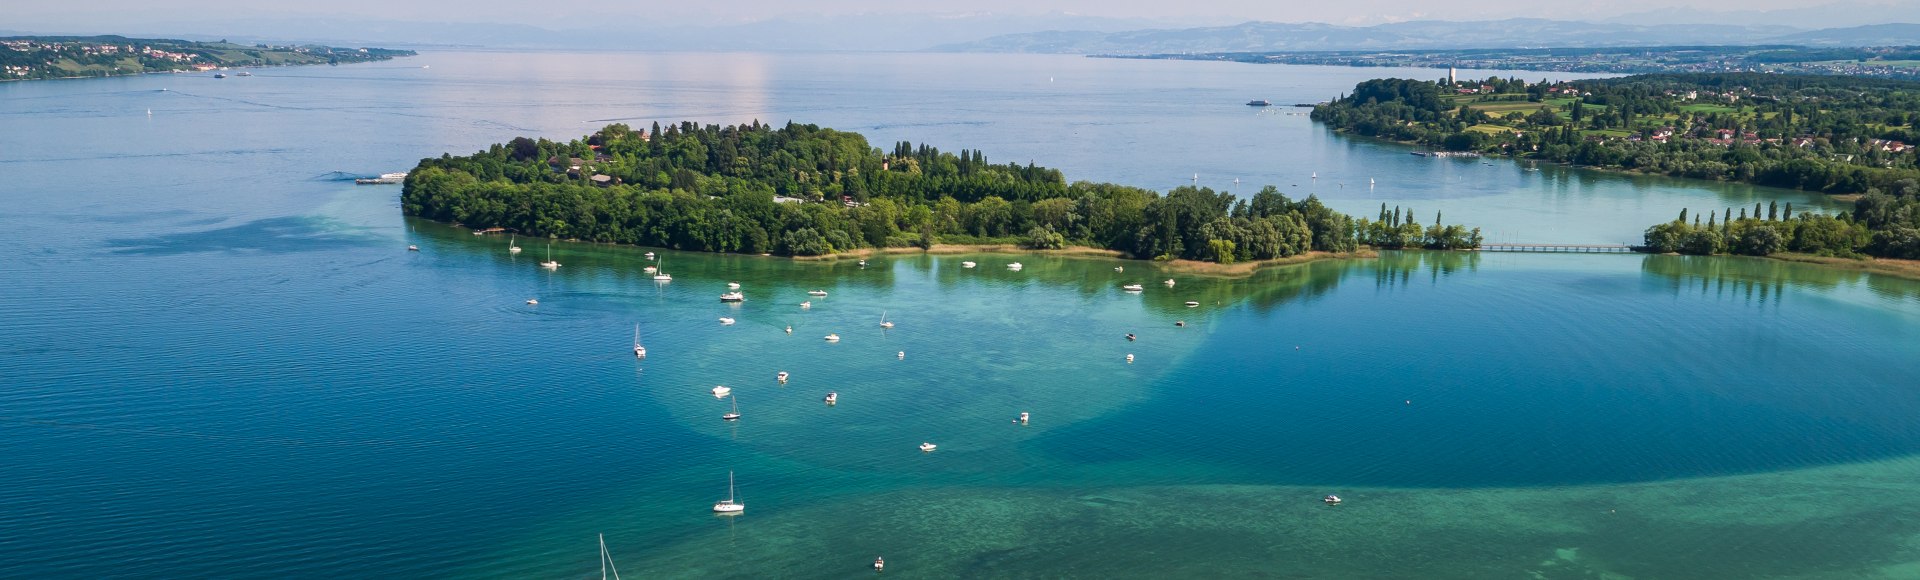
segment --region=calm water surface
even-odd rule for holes
[[[395,187],[354,187],[349,179],[529,133],[567,139],[611,121],[799,121],[1053,165],[1072,176],[1162,188],[1194,181],[1247,193],[1266,183],[1363,213],[1383,202],[1436,211],[1521,242],[1620,242],[1684,207],[1825,202],[1798,192],[1409,156],[1402,148],[1332,136],[1286,108],[1251,110],[1240,101],[1315,101],[1391,71],[1021,56],[446,53],[360,67],[274,69],[223,80],[194,75],[0,85],[1,242],[14,249],[0,280],[0,563],[0,576],[253,577],[590,577],[601,532],[628,574],[640,577],[849,577],[883,554],[893,576],[1704,577],[1902,577],[1919,568],[1920,464],[1920,283],[1754,259],[1400,253],[1215,280],[1165,272],[1147,263],[1031,256],[898,256],[857,264],[659,252],[674,282],[651,282],[640,249],[554,243],[559,272],[539,270],[547,243],[486,237],[398,216]],[[746,516],[710,515],[735,470]],[[714,384],[733,386],[744,419],[723,423]],[[627,346],[637,323],[652,356],[636,362]],[[743,284],[744,305],[718,303],[727,281]]]

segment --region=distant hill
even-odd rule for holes
[[[1354,27],[1318,23],[1249,22],[1230,26],[1174,29],[1149,29],[1104,33],[1081,31],[1050,31],[996,36],[977,41],[939,45],[929,50],[944,52],[1001,52],[1091,54],[1156,54],[1190,52],[1460,49],[1465,48],[1654,46],[1685,45],[1808,44],[1826,46],[1875,46],[1920,44],[1920,25],[1892,24],[1809,31],[1788,26],[1764,25],[1596,23],[1533,19],[1510,19],[1472,22],[1418,21]]]
[[[1780,44],[1793,44],[1811,46],[1901,46],[1920,45],[1920,24],[1900,23],[1892,23],[1842,28],[1825,29],[1779,36],[1773,40]]]

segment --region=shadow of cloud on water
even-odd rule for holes
[[[375,237],[359,229],[336,224],[322,218],[288,216],[257,220],[233,226],[209,230],[160,234],[146,237],[108,239],[106,244],[110,252],[117,254],[158,256],[208,252],[245,252],[290,253],[358,246],[369,246],[377,243]]]

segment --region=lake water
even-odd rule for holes
[[[1834,207],[1800,192],[1405,155],[1406,148],[1333,136],[1287,108],[1249,109],[1244,100],[1320,101],[1375,75],[1438,76],[1433,72],[1018,56],[434,53],[384,64],[262,70],[252,77],[171,76],[0,84],[1,243],[13,248],[0,287],[0,577],[593,577],[600,533],[628,577],[849,577],[883,554],[891,577],[1912,577],[1920,564],[1920,283],[1762,260],[1655,256],[1389,253],[1378,260],[1318,263],[1225,280],[1166,273],[1149,263],[1033,256],[894,256],[857,264],[660,252],[673,283],[649,281],[641,249],[556,243],[557,273],[539,269],[546,242],[501,239],[398,216],[396,186],[353,186],[350,179],[528,134],[568,139],[610,122],[792,120],[861,131],[878,145],[904,139],[1059,167],[1071,177],[1163,188],[1191,182],[1248,193],[1267,183],[1367,215],[1383,201],[1481,226],[1496,240],[1623,243],[1679,211],[1768,201]],[[745,516],[713,517],[729,471],[737,472]],[[723,423],[714,384],[733,386],[744,419]],[[637,323],[651,356],[636,362],[627,347]],[[743,284],[744,305],[718,303],[726,281]]]

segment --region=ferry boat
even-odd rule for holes
[[[1246,103],[1248,106],[1259,107],[1266,107],[1272,105],[1272,103],[1266,100],[1253,100]]]

